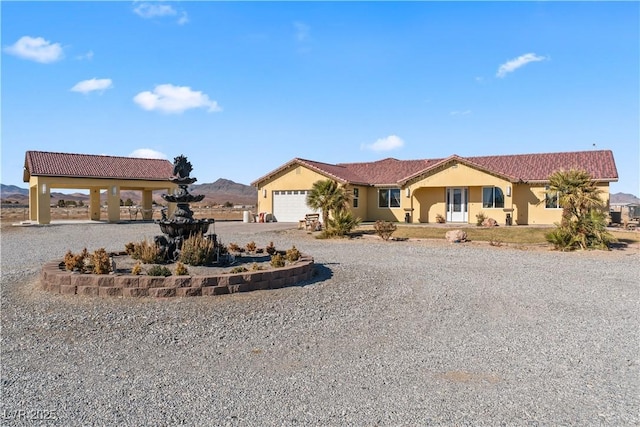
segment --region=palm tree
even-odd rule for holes
[[[549,186],[545,194],[552,198],[557,197],[558,205],[563,208],[562,220],[554,234],[554,244],[559,241],[568,246],[577,246],[583,249],[592,248],[606,248],[614,240],[613,236],[606,232],[606,205],[602,198],[602,193],[586,170],[572,169],[567,171],[562,170],[554,172],[549,178]]]
[[[323,227],[327,226],[330,213],[333,211],[338,212],[346,209],[349,202],[349,196],[344,188],[338,184],[335,180],[328,179],[326,180],[320,180],[313,183],[311,191],[307,195],[306,202],[309,207],[313,209],[318,209],[322,211]]]

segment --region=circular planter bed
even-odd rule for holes
[[[40,276],[41,287],[46,291],[68,295],[127,297],[174,297],[209,296],[269,289],[276,289],[294,285],[312,278],[314,267],[314,261],[312,257],[302,254],[297,261],[279,268],[245,271],[237,273],[227,273],[224,268],[186,267],[198,273],[188,275],[156,276],[126,274],[117,272],[109,274],[96,274],[72,272],[65,269],[64,262],[54,261],[44,264]]]

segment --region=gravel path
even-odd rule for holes
[[[318,276],[298,287],[223,296],[164,300],[73,297],[49,294],[36,288],[41,264],[82,248],[122,250],[124,243],[158,235],[157,224],[58,224],[47,227],[1,228],[2,320],[0,425],[121,426],[209,425],[274,426],[524,425],[596,425],[629,426],[640,424],[640,290],[639,251],[564,253],[497,248],[479,244],[448,244],[430,241],[384,242],[370,238],[347,240],[316,240],[303,231],[283,228],[284,224],[217,223],[216,232],[225,243],[255,241],[262,247],[272,240],[280,250],[295,246],[316,258]]]

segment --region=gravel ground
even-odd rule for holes
[[[510,425],[517,426],[596,425],[629,426],[640,424],[640,315],[639,251],[564,253],[428,241],[383,242],[373,238],[346,240],[319,240],[283,224],[217,223],[216,232],[225,243],[255,241],[262,247],[272,240],[279,249],[295,246],[317,260],[316,279],[291,288],[225,296],[159,300],[73,297],[49,294],[38,289],[37,280],[42,263],[63,257],[66,250],[97,249],[122,250],[124,243],[159,234],[156,224],[71,224],[42,227],[3,227],[1,238],[2,321],[0,422],[4,425],[117,426],[175,425],[288,426]]]

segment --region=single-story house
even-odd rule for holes
[[[329,179],[335,180],[349,191],[352,199],[350,210],[364,221],[384,220],[396,222],[435,223],[438,216],[451,223],[475,223],[477,214],[481,212],[503,224],[552,224],[560,220],[562,209],[558,206],[556,198],[545,198],[549,175],[558,170],[581,169],[587,171],[601,190],[604,202],[609,203],[609,183],[619,180],[613,154],[609,149],[588,151],[468,157],[454,155],[440,159],[402,160],[388,158],[372,162],[328,164],[316,161],[295,158],[251,183],[258,189],[258,211],[270,213],[280,222],[297,222],[312,210],[306,204],[306,196],[315,181]]]
[[[89,216],[91,220],[101,220],[100,199],[100,191],[106,191],[108,208],[107,213],[109,222],[116,222],[120,220],[120,191],[125,190],[142,191],[142,199],[143,219],[152,219],[152,191],[157,190],[166,190],[168,194],[175,189],[176,185],[169,181],[173,173],[173,165],[168,160],[53,152],[35,151],[27,151],[25,157],[23,181],[29,183],[29,217],[31,221],[36,221],[40,224],[49,224],[51,220],[50,207],[50,194],[52,189],[88,189],[90,195]]]

